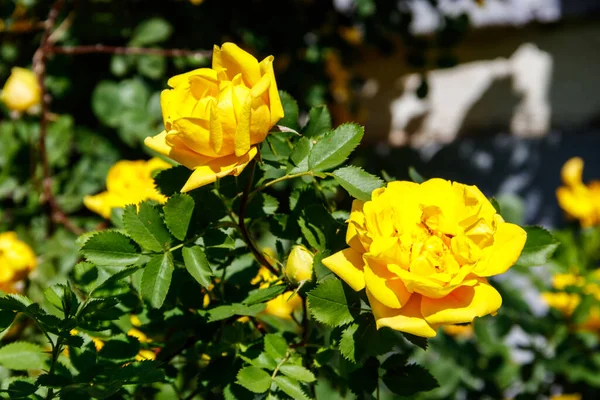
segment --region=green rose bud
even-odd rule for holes
[[[313,267],[313,254],[302,245],[295,245],[292,249],[287,260],[285,268],[285,273],[289,281],[294,284],[298,284],[299,282],[312,279]]]

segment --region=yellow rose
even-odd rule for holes
[[[386,327],[424,337],[434,337],[438,326],[472,322],[474,318],[495,313],[501,305],[501,296],[487,281],[487,277],[503,273],[511,267],[519,257],[526,240],[526,232],[517,225],[506,223],[477,187],[439,179],[432,179],[420,184],[404,181],[390,182],[387,187],[373,191],[371,200],[366,202],[354,200],[346,236],[349,247],[323,260],[323,264],[331,270],[357,291],[365,288],[378,328]]]
[[[172,89],[164,90],[160,96],[165,130],[156,136],[146,138],[145,144],[152,149],[176,161],[194,171],[181,191],[185,192],[213,182],[227,175],[238,175],[257,154],[257,145],[263,141],[270,130],[284,115],[276,84],[273,68],[273,56],[269,56],[259,63],[253,56],[231,43],[225,43],[221,48],[214,46],[212,68],[203,68],[172,77],[167,83]]]
[[[134,161],[120,161],[113,165],[109,171],[107,177],[107,191],[91,196],[85,196],[83,200],[85,206],[92,211],[97,213],[105,218],[109,219],[113,208],[123,207],[130,204],[138,204],[145,200],[154,200],[161,203],[166,202],[166,197],[159,193],[155,187],[154,181],[152,177],[152,172],[156,170],[168,169],[171,165],[158,158],[154,158],[147,161],[142,160]]]
[[[562,292],[568,287],[573,287],[580,288],[581,292],[585,294],[594,296],[600,302],[600,287],[597,283],[600,277],[600,269],[590,274],[590,282],[586,282],[585,278],[576,274],[554,274],[552,281],[552,286],[559,292],[545,292],[541,294],[542,300],[550,307],[559,311],[565,316],[570,317],[581,302],[581,296],[576,293]],[[575,326],[575,330],[595,332],[600,331],[600,304],[594,304],[590,309],[585,321]]]
[[[568,160],[563,166],[561,170],[561,176],[565,186],[559,187],[556,192],[556,195],[560,206],[569,216],[579,220],[582,227],[594,226],[600,223],[600,181],[592,181],[586,186],[582,181],[582,176],[584,164],[583,160],[577,156]]]
[[[19,240],[15,232],[5,232],[0,234],[0,290],[7,292],[16,292],[14,284],[18,281],[26,277],[37,265],[36,257],[32,249],[24,242]]]
[[[309,280],[312,278],[313,268],[313,254],[301,245],[296,245],[291,250],[286,263],[285,270],[286,277],[294,284],[297,284],[302,281]]]
[[[41,92],[36,75],[30,70],[18,67],[14,67],[11,71],[11,74],[7,80],[0,96],[0,100],[5,103],[8,108],[14,111],[23,112],[39,104],[41,99]]]

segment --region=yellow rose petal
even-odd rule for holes
[[[351,248],[347,248],[332,255],[322,260],[323,265],[324,265],[343,280],[356,291],[362,290],[365,286],[365,279],[363,270],[364,262],[362,258],[362,255]]]
[[[261,76],[259,64],[256,58],[233,43],[228,42],[222,45],[220,51],[220,66],[227,69],[227,76],[231,79],[240,72],[247,86],[252,87],[260,80]]]
[[[284,117],[284,112],[282,104],[280,98],[277,86],[273,69],[273,56],[270,56],[261,61],[260,66],[261,73],[270,77],[271,81],[269,88],[269,102],[271,113],[271,126],[274,126],[280,119]]]
[[[252,147],[248,152],[240,157],[233,155],[210,159],[203,165],[199,165],[194,168],[194,171],[180,192],[186,192],[214,182],[219,178],[229,175],[238,176],[246,166],[257,154],[257,147]]]
[[[366,286],[371,295],[387,307],[394,308],[401,308],[408,302],[411,295],[402,281],[396,275],[392,273],[384,266],[380,265],[366,257],[367,262],[364,266],[364,277]]]
[[[573,157],[566,162],[561,169],[561,177],[565,185],[570,186],[576,186],[582,184],[582,176],[583,172],[584,164],[583,160],[579,157]]]
[[[472,287],[462,286],[456,289],[451,293],[443,298],[435,299],[423,297],[421,304],[421,312],[425,319],[431,324],[454,324],[471,322],[475,317],[479,317],[494,313],[499,309],[502,303],[502,299],[499,293],[485,280],[481,280],[480,283]]]
[[[423,337],[435,337],[438,326],[429,324],[423,317],[420,310],[422,295],[413,294],[408,302],[404,307],[397,309],[387,307],[381,303],[367,290],[366,292],[376,321],[377,329],[384,327],[388,327],[395,330]]]
[[[483,249],[483,256],[472,272],[481,277],[487,277],[504,273],[517,261],[525,244],[527,237],[526,233],[520,226],[509,223],[500,223],[494,235],[494,240],[493,245]]]

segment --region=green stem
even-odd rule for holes
[[[272,380],[274,379],[278,372],[281,366],[289,359],[291,355],[289,351],[288,351],[285,356],[278,364],[272,374],[271,379]]]
[[[55,346],[51,341],[52,349],[52,358],[50,368],[48,372],[48,376],[52,376],[54,374],[54,370],[59,356],[62,350],[62,342],[61,338],[58,338]],[[54,392],[52,387],[48,391],[46,396],[46,400],[50,400],[54,398]]]
[[[250,189],[253,182],[256,165],[256,161],[252,161],[249,178],[242,195],[239,216],[239,226],[245,242],[247,243],[258,262],[261,265],[268,269],[274,276],[279,276],[279,271],[276,270],[257,247],[250,235],[244,222],[248,203],[250,199]],[[256,193],[258,189],[257,189],[251,193]],[[270,184],[276,181],[271,181]]]
[[[306,171],[298,173],[295,174],[285,175],[279,178],[270,181],[260,186],[251,192],[248,196],[248,201],[250,200],[257,194],[261,191],[277,183],[303,176],[314,176],[313,171]]]

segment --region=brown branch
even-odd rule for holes
[[[176,49],[143,48],[139,47],[128,47],[110,46],[99,44],[94,45],[68,46],[49,46],[46,53],[59,54],[70,54],[74,55],[87,54],[112,54],[135,55],[156,55],[168,57],[193,56],[210,57],[212,54],[212,50],[198,50]]]
[[[244,240],[250,248],[256,259],[259,263],[261,265],[268,269],[274,276],[279,276],[279,273],[256,246],[248,231],[244,221],[251,187],[253,182],[256,164],[256,160],[252,160],[250,168],[250,175],[242,195],[239,216],[239,226]]]
[[[42,189],[46,200],[50,206],[51,216],[51,222],[56,222],[62,224],[69,230],[78,235],[84,232],[81,229],[73,224],[59,206],[52,192],[52,180],[48,157],[47,153],[46,140],[49,116],[49,104],[51,100],[50,96],[47,92],[45,81],[47,54],[47,50],[51,44],[50,37],[63,4],[65,0],[56,0],[49,12],[47,20],[44,22],[45,28],[41,41],[40,46],[36,51],[33,57],[33,70],[37,75],[41,96],[41,108],[39,140],[38,145],[39,147],[43,178],[42,183]]]

